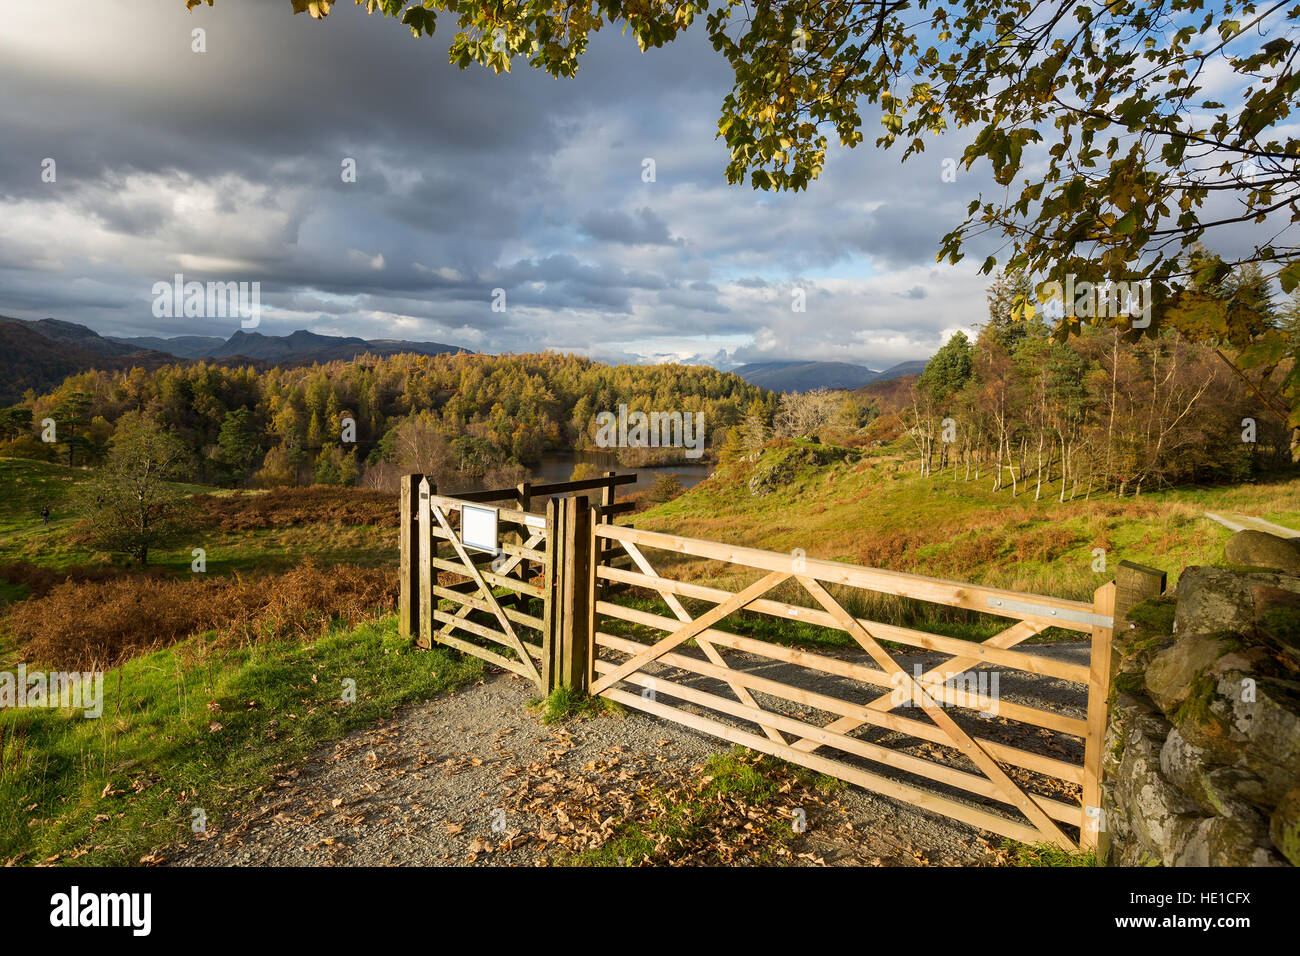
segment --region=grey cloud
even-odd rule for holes
[[[631,214],[616,210],[595,211],[586,215],[580,222],[581,230],[591,238],[631,245],[667,245],[676,241],[670,236],[667,224],[648,207],[644,207]]]
[[[723,362],[778,349],[865,359],[876,354],[860,333],[890,335],[889,309],[863,310],[863,283],[932,262],[939,237],[957,222],[978,181],[940,186],[937,174],[868,148],[831,152],[823,179],[799,195],[769,195],[725,184],[726,147],[715,138],[718,104],[730,86],[729,71],[698,26],[676,43],[641,56],[631,39],[607,30],[596,36],[576,78],[557,82],[520,64],[507,76],[446,64],[446,33],[417,41],[397,25],[343,4],[320,23],[263,0],[227,0],[187,15],[180,0],[163,5],[117,0],[70,0],[30,9],[28,31],[0,34],[0,313],[64,318],[122,334],[227,334],[220,321],[155,319],[149,312],[149,287],[190,260],[186,277],[261,280],[269,330],[285,332],[300,324],[376,337],[453,339],[458,330],[489,350],[576,347],[645,360],[675,351],[656,343],[717,334],[755,342],[721,350],[700,344],[675,354]],[[982,296],[970,318],[943,315],[947,299],[890,345],[921,358],[942,329],[977,320]],[[789,313],[789,287],[801,275],[840,275],[839,285],[808,280],[811,317],[799,324]],[[914,299],[950,280],[886,282],[871,301]],[[208,53],[190,53],[189,30],[206,28]],[[40,182],[40,160],[58,159],[58,183]],[[507,289],[507,313],[489,310],[494,287]],[[656,159],[657,182],[640,181],[641,158]],[[341,181],[342,158],[357,160],[357,182]],[[390,314],[407,322],[394,334]]]

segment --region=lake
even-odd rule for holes
[[[539,464],[531,468],[534,483],[568,482],[576,465],[580,463],[590,463],[602,472],[609,470],[625,474],[630,472],[637,474],[637,482],[631,486],[626,485],[620,486],[620,492],[631,490],[643,490],[651,486],[660,474],[675,474],[684,488],[691,488],[710,475],[714,468],[712,463],[687,461],[651,467],[629,467],[619,465],[616,454],[612,452],[588,451],[558,451],[544,453]]]

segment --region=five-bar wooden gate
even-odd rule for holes
[[[420,643],[444,642],[537,681],[543,690],[562,685],[591,693],[1022,842],[1048,841],[1068,849],[1095,845],[1098,837],[1102,754],[1116,593],[1114,581],[1098,588],[1091,604],[749,548],[614,525],[608,513],[581,498],[549,499],[544,515],[502,507],[499,520],[518,529],[519,542],[504,545],[490,571],[458,541],[451,516],[465,499],[440,498],[425,483],[402,532],[452,545],[449,560],[415,548],[426,571],[403,570],[432,614],[416,613]],[[981,643],[860,618],[845,607],[847,597],[857,590],[1006,618],[1008,626]],[[991,669],[1081,685],[1087,707],[1081,717],[1025,699],[1005,700],[971,677]],[[756,615],[838,630],[852,639],[862,658],[821,653],[748,635]],[[753,582],[729,591],[657,571],[684,557],[721,562],[737,575],[757,575]],[[1088,634],[1092,645],[1087,665],[1017,648],[1051,627]],[[944,656],[911,672],[898,659],[899,649]],[[635,589],[661,606],[614,600],[614,588]],[[461,586],[438,585],[433,570],[465,576]],[[458,628],[501,647],[493,651],[454,633]],[[540,635],[540,644],[520,635],[515,625]],[[441,598],[455,610],[438,609]]]

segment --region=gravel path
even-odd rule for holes
[[[409,706],[391,718],[325,747],[288,774],[247,813],[164,855],[171,865],[547,865],[605,842],[625,819],[646,820],[665,809],[662,792],[687,797],[699,786],[707,758],[728,748],[722,741],[634,711],[545,725],[527,703],[537,695],[531,684],[511,674],[498,674],[459,693]],[[725,848],[716,862],[754,862],[762,828],[763,814],[801,814],[807,827],[783,837],[762,862],[839,865],[989,865],[1006,857],[997,837],[851,786],[826,793],[806,781],[784,780],[775,810],[739,804],[727,807]],[[1077,685],[1019,674],[1003,682],[1002,697],[1008,701],[1028,694],[1057,710],[1077,716],[1083,713]],[[1036,646],[1033,653],[1086,661],[1086,645]],[[943,658],[922,654],[898,656],[904,666],[935,664]],[[756,694],[761,705],[813,717],[805,710]],[[805,670],[768,668],[764,675],[792,681]],[[729,653],[728,661],[747,670],[759,662]],[[980,722],[980,729],[995,737],[996,720]],[[834,691],[835,678],[823,678],[816,689]],[[921,744],[913,752],[935,757],[933,745]],[[1005,725],[1032,738],[1034,728]]]

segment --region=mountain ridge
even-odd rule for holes
[[[284,337],[237,330],[228,340],[210,336],[146,337],[104,336],[86,326],[52,318],[26,320],[0,315],[0,403],[18,402],[29,387],[40,394],[56,386],[68,376],[93,369],[115,370],[137,366],[152,370],[168,364],[207,361],[225,364],[244,362],[260,366],[346,361],[368,353],[383,357],[404,353],[431,355],[466,352],[463,347],[434,342],[410,342],[388,339],[369,341],[356,337],[330,336],[299,329]]]
[[[777,392],[803,392],[823,388],[857,390],[875,382],[884,381],[919,373],[926,365],[928,361],[910,361],[899,363],[882,371],[877,371],[866,366],[841,362],[807,361],[794,360],[749,363],[731,370],[748,382]]]

